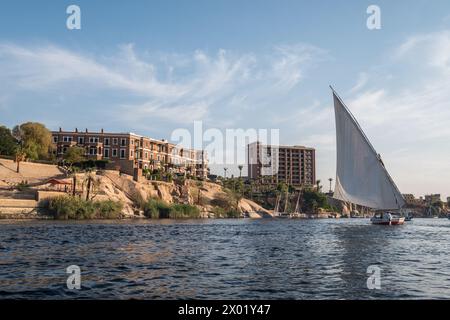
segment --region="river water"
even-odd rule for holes
[[[184,298],[207,299],[387,299],[450,298],[450,219],[417,219],[403,226],[372,226],[367,219],[283,220],[262,219],[258,220],[242,219],[237,220],[148,221],[69,221],[0,221],[0,298],[73,299],[177,299]],[[66,285],[68,265],[78,265],[81,270],[81,290],[69,290]],[[379,289],[369,290],[367,284],[369,266],[379,267]]]

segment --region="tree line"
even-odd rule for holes
[[[52,148],[52,134],[43,124],[36,122],[28,122],[14,126],[12,130],[3,125],[0,125],[0,155],[14,157],[17,164],[17,172],[20,172],[20,162],[27,160],[54,160],[54,154]]]

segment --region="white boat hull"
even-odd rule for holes
[[[386,213],[381,216],[375,216],[371,218],[371,220],[372,224],[385,225],[400,225],[404,224],[405,220],[405,217],[395,216],[388,213]]]

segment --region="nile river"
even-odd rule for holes
[[[0,298],[76,299],[175,299],[184,298],[207,299],[385,299],[450,298],[450,219],[417,219],[403,226],[394,227],[370,225],[368,219],[286,220],[242,220],[149,221],[73,222],[43,221],[0,221]],[[81,270],[81,290],[69,290],[66,286],[68,265],[78,265]],[[367,285],[367,269],[371,264],[380,268],[380,289],[368,290]]]

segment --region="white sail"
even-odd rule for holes
[[[356,120],[338,96],[333,90],[336,125],[337,155],[337,169],[336,174],[334,198],[344,201],[379,210],[399,209],[405,204],[404,199],[393,181],[386,170],[380,158],[359,125]]]

